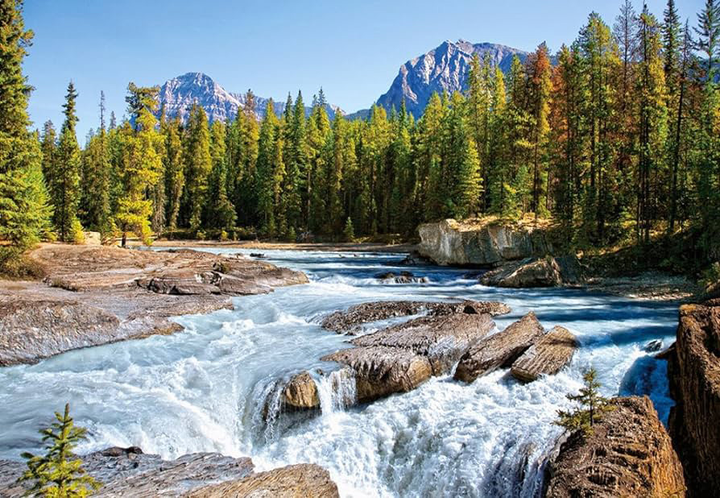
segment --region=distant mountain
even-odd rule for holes
[[[411,60],[401,66],[398,74],[387,92],[378,99],[377,103],[389,111],[394,107],[398,110],[404,97],[407,109],[417,118],[421,115],[433,93],[463,91],[466,87],[468,73],[473,55],[477,53],[481,60],[488,54],[494,64],[498,65],[505,73],[509,72],[512,62],[513,56],[517,55],[523,63],[529,53],[520,50],[497,44],[485,43],[473,44],[463,40],[456,42],[445,41],[439,47]],[[364,118],[369,115],[369,110],[362,110],[346,116],[350,119]]]
[[[234,119],[238,110],[245,104],[245,94],[233,93],[227,91],[210,77],[202,73],[190,72],[167,81],[160,87],[159,98],[160,108],[164,107],[166,115],[171,118],[179,115],[184,123],[187,119],[190,109],[195,101],[202,106],[208,115],[210,121],[226,121]],[[269,98],[260,97],[256,95],[256,114],[260,119],[264,116]],[[278,116],[284,112],[285,102],[279,102],[273,101],[273,109]],[[326,109],[331,119],[340,110],[335,106],[327,105]],[[311,108],[306,106],[306,114],[310,114]]]

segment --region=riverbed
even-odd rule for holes
[[[38,451],[38,429],[69,400],[76,423],[89,429],[89,438],[79,449],[82,453],[112,446],[137,446],[171,459],[190,452],[209,451],[234,456],[250,456],[260,470],[301,462],[316,463],[328,469],[344,496],[536,496],[541,486],[543,467],[562,429],[553,424],[557,410],[569,407],[565,394],[579,390],[583,371],[592,365],[598,372],[604,395],[648,394],[664,422],[671,406],[664,363],[645,350],[648,342],[660,339],[666,348],[672,342],[677,322],[677,304],[640,301],[574,289],[496,289],[478,284],[476,271],[431,267],[399,267],[403,254],[355,253],[266,250],[267,261],[307,273],[310,284],[279,289],[267,295],[234,298],[235,310],[176,318],[187,329],[183,332],[68,352],[35,365],[0,368],[0,458],[18,459],[22,451]],[[499,331],[529,311],[534,311],[546,329],[561,324],[575,333],[582,344],[571,364],[560,373],[523,386],[509,376],[507,370],[494,372],[469,385],[454,381],[451,375],[434,378],[411,393],[395,395],[366,406],[346,408],[329,387],[329,375],[337,366],[319,361],[320,356],[349,346],[347,337],[322,329],[318,323],[326,313],[364,302],[383,300],[448,300],[457,298],[504,301],[513,309],[512,314],[495,318]],[[278,389],[284,380],[300,370],[310,370],[321,382],[322,414],[281,414],[277,409]],[[375,278],[376,273],[405,270],[430,279],[426,284],[383,284]],[[250,254],[251,250],[202,248],[213,252]]]

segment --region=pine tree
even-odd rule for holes
[[[274,112],[272,100],[269,99],[260,129],[259,147],[255,177],[255,184],[257,188],[257,204],[256,208],[261,230],[267,236],[272,237],[276,236],[276,199],[281,181],[280,176],[284,175],[284,165],[282,161],[282,142],[280,122]]]
[[[183,200],[183,221],[194,233],[201,229],[203,209],[206,201],[207,185],[208,177],[212,169],[212,160],[210,152],[210,136],[207,116],[203,108],[195,103],[191,110],[186,132],[184,137],[183,154],[185,185]]]
[[[531,210],[537,219],[539,215],[547,216],[547,156],[548,138],[550,131],[548,121],[550,109],[551,73],[551,67],[547,45],[544,42],[530,58],[529,69],[533,129],[531,134],[533,173],[532,198]]]
[[[90,229],[99,231],[103,234],[111,233],[110,190],[110,178],[111,168],[107,134],[105,127],[105,95],[101,91],[100,106],[100,127],[87,143],[82,155],[83,170],[82,189],[83,193],[82,200],[84,215],[84,222]]]
[[[76,135],[76,124],[78,120],[75,114],[75,107],[77,95],[72,80],[68,86],[64,107],[65,120],[61,129],[59,142],[51,176],[50,190],[54,207],[54,223],[60,240],[64,242],[76,242],[82,240],[82,228],[77,216],[81,192],[80,187],[80,177],[81,157]]]
[[[207,226],[225,231],[234,229],[236,214],[235,207],[229,199],[227,192],[227,169],[226,136],[225,125],[221,122],[214,122],[211,127],[211,154],[213,166],[208,183],[206,222]]]
[[[122,244],[125,245],[128,232],[134,232],[146,245],[151,243],[151,235],[150,218],[153,212],[153,200],[147,196],[162,177],[162,167],[163,137],[156,128],[157,120],[154,115],[157,105],[156,97],[159,87],[138,87],[133,83],[129,83],[127,100],[128,106],[128,113],[133,117],[134,129],[128,125],[123,128],[123,158],[121,174],[121,182],[124,187],[123,193],[118,202],[116,218],[122,237]]]
[[[704,8],[698,15],[698,26],[695,30],[697,35],[697,42],[696,47],[703,55],[702,64],[704,72],[704,81],[708,84],[714,84],[717,70],[718,59],[720,59],[720,0],[706,0]]]
[[[355,242],[355,234],[352,220],[349,216],[346,220],[345,227],[343,231],[343,235],[345,242]]]
[[[47,453],[43,456],[37,456],[27,452],[22,455],[27,461],[28,468],[20,478],[21,483],[27,481],[34,483],[28,494],[52,498],[82,498],[90,495],[95,491],[101,488],[103,484],[86,474],[82,466],[82,461],[72,451],[78,443],[86,438],[86,429],[75,426],[74,422],[69,413],[69,404],[65,404],[64,414],[55,412],[56,421],[47,428],[40,431]]]
[[[236,182],[236,189],[234,193],[234,203],[237,209],[238,219],[241,224],[251,225],[256,222],[257,201],[256,168],[259,151],[259,127],[256,115],[256,105],[254,95],[249,89],[245,96],[242,121],[244,125],[241,129],[242,154],[238,159],[238,166],[235,171],[242,171]]]
[[[579,409],[572,411],[558,411],[558,420],[556,423],[568,430],[573,431],[580,430],[585,436],[592,435],[594,425],[602,420],[604,415],[614,409],[614,405],[610,404],[609,400],[601,396],[598,391],[601,385],[596,379],[597,374],[594,368],[591,368],[584,373],[583,378],[585,384],[577,395],[568,394],[567,399],[581,404]]]
[[[185,186],[185,182],[180,123],[179,118],[173,120],[165,123],[162,131],[164,135],[165,149],[163,156],[166,183],[165,190],[167,198],[166,218],[168,227],[171,230],[177,229],[178,225],[182,195]]]

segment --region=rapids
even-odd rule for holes
[[[344,496],[537,496],[545,460],[562,430],[553,424],[558,409],[569,407],[564,394],[579,389],[583,370],[595,366],[605,394],[648,394],[665,422],[673,402],[669,397],[665,364],[642,349],[652,339],[662,339],[666,348],[672,341],[677,320],[677,305],[649,303],[571,289],[522,290],[489,288],[478,284],[475,271],[428,267],[397,267],[403,255],[392,254],[265,251],[270,262],[307,272],[311,284],[279,289],[268,295],[234,298],[236,310],[176,318],[187,330],[171,336],[158,336],[69,352],[33,365],[0,368],[0,458],[18,459],[22,451],[38,451],[38,429],[69,400],[76,423],[89,429],[89,438],[79,449],[81,453],[112,446],[140,446],[144,451],[172,459],[188,452],[208,451],[251,457],[260,470],[301,462],[316,463],[327,468]],[[323,314],[366,301],[408,299],[440,300],[455,298],[504,301],[514,309],[511,315],[496,318],[499,330],[532,309],[547,329],[560,323],[576,333],[582,345],[569,367],[558,374],[523,386],[510,377],[507,370],[495,372],[468,385],[453,381],[452,376],[434,378],[411,393],[396,395],[365,406],[345,408],[353,393],[353,382],[335,373],[320,378],[321,413],[316,416],[278,413],[280,387],[293,373],[303,370],[332,372],[334,365],[318,361],[321,356],[347,346],[346,337],[321,329],[318,324]],[[380,284],[373,276],[385,270],[408,270],[430,279],[430,284],[396,285]],[[332,382],[341,387],[341,395],[333,394]],[[219,249],[213,252],[251,252]]]

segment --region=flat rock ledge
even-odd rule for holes
[[[506,304],[499,302],[485,302],[465,300],[458,302],[391,301],[373,302],[356,305],[345,310],[332,313],[326,316],[321,322],[321,326],[326,329],[341,333],[353,334],[364,324],[387,319],[426,313],[437,316],[463,312],[497,316],[510,313],[511,309]]]
[[[30,253],[30,257],[43,268],[47,276],[44,282],[22,282],[0,281],[0,367],[35,362],[70,350],[162,334],[170,334],[184,329],[170,318],[181,315],[206,313],[225,308],[232,309],[231,296],[255,294],[271,292],[275,287],[306,283],[308,279],[304,274],[242,257],[217,255],[192,250],[166,251],[131,250],[112,247],[46,244]]]
[[[613,399],[616,409],[606,414],[603,420],[594,427],[593,434],[586,437],[580,432],[573,433],[556,448],[557,455],[546,467],[544,496],[548,498],[595,497],[606,498],[624,496],[631,497],[685,497],[685,484],[681,464],[674,450],[669,436],[659,419],[650,399],[646,397],[627,397]]]
[[[196,498],[266,496],[294,498],[305,497],[338,497],[338,490],[326,470],[316,465],[302,464],[283,467],[266,472],[254,473],[254,466],[250,458],[233,458],[214,453],[196,453],[185,455],[175,460],[166,461],[155,455],[144,454],[138,447],[124,448],[113,447],[83,456],[84,467],[89,474],[103,483],[103,487],[93,496],[142,498],[154,496],[192,497]],[[27,490],[23,485],[17,484],[17,479],[26,467],[22,462],[0,461],[0,496],[21,496]]]

